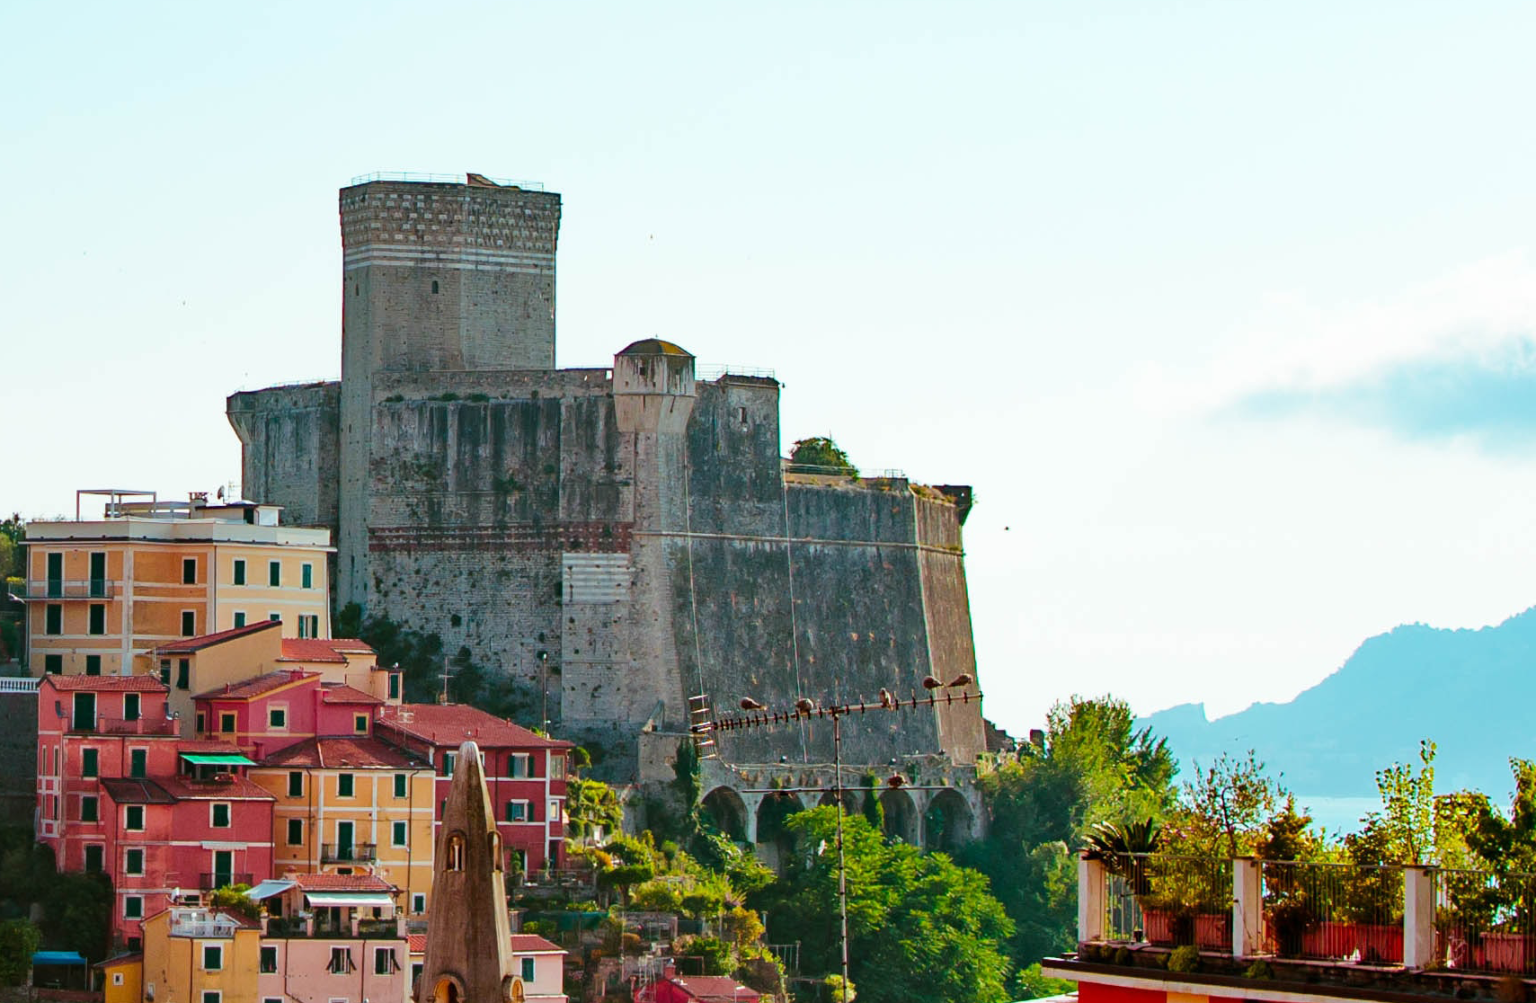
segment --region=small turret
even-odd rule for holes
[[[694,356],[676,345],[659,339],[651,338],[632,343],[615,356],[612,385],[619,428],[627,432],[683,433],[693,406],[695,394]]]

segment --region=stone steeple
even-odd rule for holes
[[[414,993],[418,1003],[505,1003],[522,998],[520,979],[513,975],[504,873],[505,858],[476,743],[466,740],[457,753],[455,771],[438,838],[423,971]]]

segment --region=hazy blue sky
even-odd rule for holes
[[[4,105],[0,264],[8,430],[0,504],[36,516],[70,510],[77,486],[151,487],[173,495],[238,479],[238,442],[222,416],[229,391],[339,373],[338,187],[370,170],[473,172],[540,180],[565,197],[559,266],[559,362],[600,365],[631,339],[660,334],[712,361],[773,367],[783,381],[784,440],[830,432],[865,467],[902,467],[918,480],[973,483],[980,499],[966,530],[975,631],[990,715],[1019,731],[1069,692],[1116,691],[1142,712],[1197,699],[1221,711],[1291,695],[1337,667],[1364,637],[1405,621],[1480,626],[1533,604],[1536,264],[1529,248],[1536,218],[1534,5],[1393,3],[345,4],[4,4],[0,9]]]

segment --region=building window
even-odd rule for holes
[[[531,957],[525,957],[521,959],[521,978],[526,983],[530,983],[534,981],[535,977],[535,959]]]
[[[81,778],[94,778],[99,776],[99,749],[91,747],[86,747],[81,750]]]
[[[211,828],[228,828],[231,824],[231,807],[229,803],[215,802],[211,804]]]
[[[407,797],[407,774],[398,773],[393,775],[393,794],[396,799],[403,799]]]
[[[269,707],[269,728],[276,730],[286,729],[286,707]]]
[[[445,869],[449,871],[463,871],[465,864],[465,856],[466,840],[464,834],[459,832],[455,832],[449,835],[446,851]]]
[[[138,721],[141,716],[141,696],[137,693],[125,693],[124,698],[124,721]]]
[[[424,963],[416,962],[411,965],[411,985],[419,985],[423,973]]]
[[[104,635],[106,631],[106,604],[93,603],[89,605],[88,618],[88,633],[92,635]]]
[[[564,755],[558,754],[550,754],[549,761],[550,767],[549,772],[551,779],[561,779],[565,777],[565,768],[566,760]]]
[[[260,947],[259,973],[277,973],[277,946],[264,946]]]
[[[112,981],[113,986],[124,986],[124,973],[120,972],[113,972]]]
[[[195,621],[196,620],[195,611],[189,610],[185,610],[181,612],[181,632],[182,636],[194,636],[196,632]]]
[[[344,797],[349,798],[354,796],[354,776],[349,773],[340,773],[337,778],[337,789],[338,797]]]
[[[282,617],[280,612],[270,612],[268,615],[268,622],[281,622]]]
[[[411,909],[413,913],[420,914],[426,912],[426,897],[424,893],[413,893],[411,901],[412,902]]]
[[[304,589],[313,589],[313,565],[308,563],[304,563],[301,569],[301,584]]]
[[[94,823],[99,821],[98,814],[98,798],[93,795],[86,795],[81,798],[80,821],[84,823]]]
[[[454,773],[456,754],[457,753],[446,751],[443,754],[443,776],[448,777],[452,777]]]
[[[399,966],[396,958],[395,951],[391,948],[375,948],[375,975],[389,975],[399,970]]]
[[[431,281],[431,293],[435,295],[439,293],[440,289],[438,280],[435,279]]]
[[[318,619],[318,614],[301,614],[299,617],[299,637],[317,638],[319,629]]]
[[[160,659],[160,680],[163,685],[170,686],[171,676],[171,661],[168,659]]]
[[[348,973],[354,970],[354,966],[352,962],[349,949],[344,947],[332,947],[331,955],[327,970],[334,974],[341,974]]]
[[[89,676],[97,676],[101,675],[101,655],[85,655],[85,674]]]
[[[127,875],[140,876],[144,874],[144,849],[126,849],[124,870]]]
[[[220,731],[227,734],[236,732],[236,714],[232,713],[221,713],[220,718]]]
[[[303,831],[304,827],[304,823],[302,819],[289,819],[287,823],[287,843],[290,845],[302,845],[304,841]]]
[[[354,729],[357,734],[365,734],[368,732],[369,718],[367,714],[354,714]]]
[[[143,778],[147,775],[147,749],[142,748],[130,749],[130,771],[129,776],[136,779]]]
[[[104,858],[104,846],[97,844],[84,846],[84,870],[89,873],[99,873],[103,870]]]
[[[222,995],[222,991],[212,990],[204,990],[201,994],[201,1003],[221,1003]]]
[[[178,659],[177,670],[176,688],[180,690],[190,690],[190,659]]]
[[[125,897],[124,902],[124,912],[123,914],[126,919],[141,919],[143,915],[143,898],[140,896],[134,896],[130,895]]]
[[[246,615],[245,611],[234,611],[233,616],[233,627],[238,629],[246,626]]]
[[[272,587],[280,587],[281,583],[281,562],[274,560],[269,562],[269,585]]]
[[[511,822],[520,822],[528,820],[528,802],[524,800],[509,800],[506,805],[506,821]]]
[[[546,817],[549,822],[557,822],[561,821],[561,802],[555,798],[548,801],[548,813]]]
[[[525,753],[514,753],[509,756],[509,775],[513,778],[525,778],[530,776],[529,767],[529,755]]]
[[[399,699],[400,695],[400,673],[389,673],[388,693],[389,699]]]
[[[196,723],[195,727],[196,733],[200,735],[205,732],[205,714],[202,712],[198,712],[196,716]]]
[[[144,807],[140,805],[127,805],[125,809],[124,829],[130,831],[144,831]]]
[[[392,845],[396,847],[403,847],[407,845],[408,839],[408,827],[406,822],[402,821],[394,821],[392,824]]]
[[[287,789],[289,797],[301,797],[303,794],[303,786],[304,774],[299,771],[293,771],[288,773],[288,782]]]
[[[49,635],[62,635],[62,605],[49,603],[45,607],[45,619],[44,634]]]
[[[233,585],[242,586],[246,584],[246,561],[243,559],[235,559],[233,562]]]
[[[202,953],[202,968],[207,971],[222,971],[223,950],[221,945],[204,945]]]
[[[44,657],[44,665],[46,674],[62,674],[63,658],[62,654],[46,654]]]
[[[197,560],[194,558],[184,558],[182,562],[182,584],[191,585],[197,583]]]

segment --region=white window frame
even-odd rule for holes
[[[289,708],[286,703],[268,705],[268,730],[275,731],[288,731]],[[280,723],[274,722],[272,716],[275,712],[281,712],[284,720]]]
[[[143,920],[143,896],[137,895],[129,895],[124,897],[123,915],[125,919]],[[136,903],[138,907],[137,914],[130,910],[130,905]]]
[[[411,912],[418,915],[426,911],[426,897],[425,893],[412,893],[411,906]]]
[[[527,753],[512,753],[509,757],[508,765],[510,777],[514,779],[526,779],[531,777],[531,756]]]
[[[234,558],[232,562],[231,571],[231,583],[238,586],[245,587],[249,585],[248,569],[246,559],[242,558]]]
[[[561,799],[551,798],[548,801],[546,822],[564,822],[563,818],[562,803]]]
[[[512,818],[508,818],[507,822],[514,823],[521,823],[531,821],[531,802],[526,799],[509,799],[509,804],[515,807],[521,807],[520,817]]]
[[[405,847],[409,845],[409,826],[408,822],[400,821],[393,821],[391,824],[391,845],[394,847]],[[404,827],[403,831],[405,836],[404,840],[398,839],[398,835],[402,830],[396,827]]]
[[[223,944],[208,944],[199,942],[199,960],[200,970],[212,972],[223,972],[224,948]],[[217,951],[217,967],[207,967],[208,951]]]
[[[228,802],[210,802],[209,807],[209,827],[224,829],[233,828],[233,816],[232,803]],[[228,824],[221,826],[216,823],[216,815],[217,809],[222,806],[225,810],[227,823]]]

